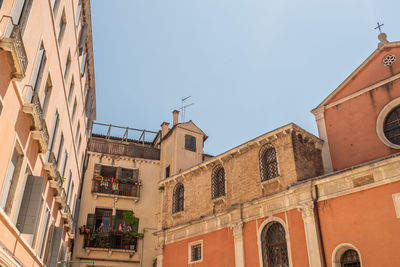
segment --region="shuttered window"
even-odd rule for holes
[[[193,152],[196,152],[196,138],[193,136],[189,135],[185,135],[185,149]]]
[[[44,177],[37,176],[33,176],[29,175],[27,179],[20,209],[17,221],[17,227],[20,232],[28,234],[33,234],[36,229],[36,224],[39,219],[39,217],[42,205],[43,204],[42,193],[45,181]]]
[[[52,238],[50,243],[49,252],[47,260],[47,266],[57,266],[57,262],[59,257],[60,248],[62,237],[63,231],[63,227],[54,227],[54,230]]]

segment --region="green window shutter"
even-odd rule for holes
[[[93,233],[95,229],[95,227],[96,215],[94,214],[88,214],[87,217],[86,227],[90,229],[91,233]]]
[[[133,232],[138,232],[139,224],[139,219],[133,224],[132,229]]]
[[[20,209],[17,221],[17,229],[23,233],[30,234],[34,234],[35,230],[36,223],[39,219],[40,212],[42,204],[42,193],[45,181],[44,177],[30,175],[27,179]]]

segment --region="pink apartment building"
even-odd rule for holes
[[[95,108],[95,92],[90,7],[90,0],[0,0],[0,244],[0,266],[56,266],[57,262],[69,260],[74,239],[74,231],[79,203],[78,199],[85,159],[85,153],[90,126],[96,115]]]

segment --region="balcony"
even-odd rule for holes
[[[137,243],[138,237],[133,235],[128,232],[119,232],[113,231],[105,232],[97,231],[93,233],[84,233],[84,248],[92,248],[113,249],[122,250],[133,253],[137,251]]]
[[[32,86],[28,85],[23,88],[23,97],[26,102],[24,102],[23,109],[22,107],[23,112],[31,116],[33,123],[31,130],[33,139],[38,141],[40,148],[40,152],[43,153],[47,152],[48,148],[49,136],[47,128],[45,121],[43,117],[43,113],[41,105],[37,91],[33,90]]]
[[[44,168],[48,173],[50,177],[54,178],[59,177],[61,181],[61,178],[59,173],[57,170],[57,162],[55,156],[53,152],[50,152],[48,158],[47,162],[45,163],[44,164]]]
[[[1,49],[8,53],[10,59],[12,70],[12,78],[19,80],[24,79],[26,70],[28,64],[28,60],[19,26],[15,24],[10,16],[3,16],[0,21],[0,49]]]
[[[65,206],[63,210],[62,208],[61,214],[63,219],[67,221],[68,222],[64,223],[64,227],[68,229],[73,229],[73,217],[71,211],[71,210],[68,204],[65,204]]]
[[[120,196],[137,200],[140,198],[140,187],[143,185],[139,181],[135,181],[127,179],[117,179],[98,177],[94,177],[93,182],[92,193],[99,195],[105,196],[110,195],[111,197]]]

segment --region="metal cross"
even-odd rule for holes
[[[379,24],[379,22],[377,22],[377,27],[373,28],[375,29],[379,29],[380,33],[382,33],[381,28],[381,26],[385,25],[383,24]]]

